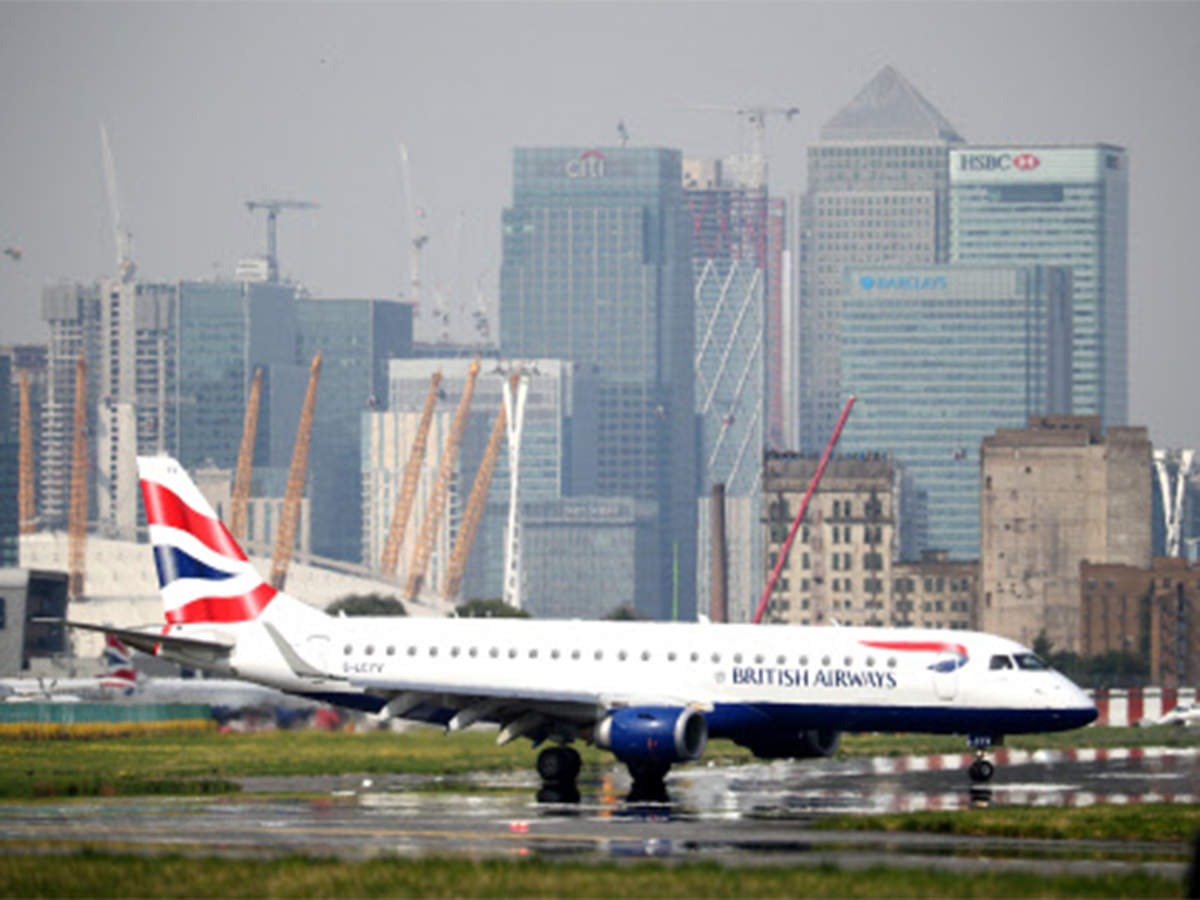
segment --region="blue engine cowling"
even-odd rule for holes
[[[635,765],[646,764],[659,765],[696,759],[702,754],[707,742],[708,732],[707,722],[703,714],[694,709],[665,707],[632,707],[615,710],[596,726],[594,741],[597,746],[609,750],[622,762]]]

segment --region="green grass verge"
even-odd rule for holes
[[[884,815],[840,815],[816,819],[808,826],[815,829],[934,833],[950,835],[967,835],[1020,838],[1160,842],[1190,842],[1200,830],[1200,804],[1140,804],[1136,805],[1098,805],[1080,808],[1027,807],[974,809],[951,812],[924,812]]]
[[[0,895],[28,897],[347,897],[405,896],[420,897],[766,897],[799,896],[828,897],[1167,897],[1180,895],[1179,882],[1139,872],[1098,877],[984,873],[966,876],[928,870],[905,870],[881,867],[849,872],[830,867],[724,867],[708,863],[601,865],[565,862],[378,859],[356,863],[298,857],[262,861],[171,856],[155,857],[84,852],[66,855],[0,856]]]
[[[163,734],[107,739],[41,741],[0,738],[0,798],[99,793],[182,793],[220,790],[220,783],[251,776],[371,774],[434,774],[455,777],[482,771],[533,770],[537,753],[524,740],[497,748],[492,730],[474,730],[449,736],[434,728],[417,728],[401,734],[379,731],[352,733],[293,731],[252,734]],[[1094,728],[1059,734],[1013,738],[1008,745],[1027,749],[1195,744],[1196,736],[1178,728],[1134,729]],[[839,752],[843,757],[963,752],[966,746],[962,737],[847,735]],[[733,764],[753,761],[750,753],[728,741],[713,741],[704,759]],[[585,766],[613,767],[611,754],[580,745]]]

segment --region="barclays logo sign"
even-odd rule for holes
[[[932,290],[944,290],[948,287],[946,276],[886,276],[882,277],[864,276],[860,278],[859,283],[863,290],[883,289],[923,291]]]

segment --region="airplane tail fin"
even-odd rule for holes
[[[105,647],[102,657],[106,671],[101,680],[101,687],[132,692],[137,686],[137,671],[132,664],[132,654],[128,647],[114,634],[108,633],[105,639]]]
[[[255,620],[280,593],[260,576],[178,461],[164,456],[138,457],[138,471],[167,624],[231,623]]]

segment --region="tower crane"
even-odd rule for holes
[[[82,353],[76,363],[74,399],[72,459],[68,519],[68,594],[71,599],[77,599],[83,594],[86,553],[86,538],[87,516],[89,511],[88,442],[86,413],[87,393],[85,360]]]
[[[503,403],[499,410],[472,489],[450,560],[443,596],[448,601],[454,601],[458,595],[470,550],[476,535],[479,522],[483,512],[495,467],[505,433],[506,412]]]
[[[124,227],[121,218],[115,166],[107,132],[105,125],[101,122],[100,130],[102,153],[105,170],[106,183],[116,250],[118,276],[122,282],[131,282],[136,270],[132,257],[132,236]]]
[[[439,394],[442,375],[439,370],[432,375],[430,387],[406,465],[400,491],[397,496],[389,529],[381,559],[381,569],[385,576],[392,576],[395,571],[422,465],[426,454],[427,440],[435,404]]]
[[[246,515],[249,495],[259,410],[262,379],[262,367],[256,367],[247,403],[231,501],[230,532],[238,542],[245,542]]]
[[[412,558],[404,595],[411,601],[416,598],[422,586],[432,550],[433,542],[444,511],[454,466],[458,456],[480,367],[478,356],[470,365],[462,396],[456,410],[442,455],[436,480],[428,502],[417,543]]]
[[[762,105],[728,106],[712,105],[691,106],[694,111],[707,111],[733,113],[744,120],[751,128],[751,162],[753,169],[753,187],[766,189],[765,135],[766,121],[769,116],[784,116],[787,121],[793,119],[801,110],[795,106],[781,107]]]
[[[278,213],[284,209],[308,210],[320,208],[318,204],[305,201],[270,199],[245,201],[246,208],[252,212],[264,208],[267,212],[267,251],[268,281],[276,284],[279,280],[279,272],[276,235]]]
[[[22,371],[19,381],[19,451],[18,534],[28,534],[33,532],[35,526],[33,432],[29,388],[28,372]]]
[[[322,354],[318,351],[311,364],[310,375],[297,433],[297,437],[288,477],[282,511],[277,528],[270,580],[271,585],[280,591],[284,588],[292,552],[306,473],[316,399],[316,394]]]

